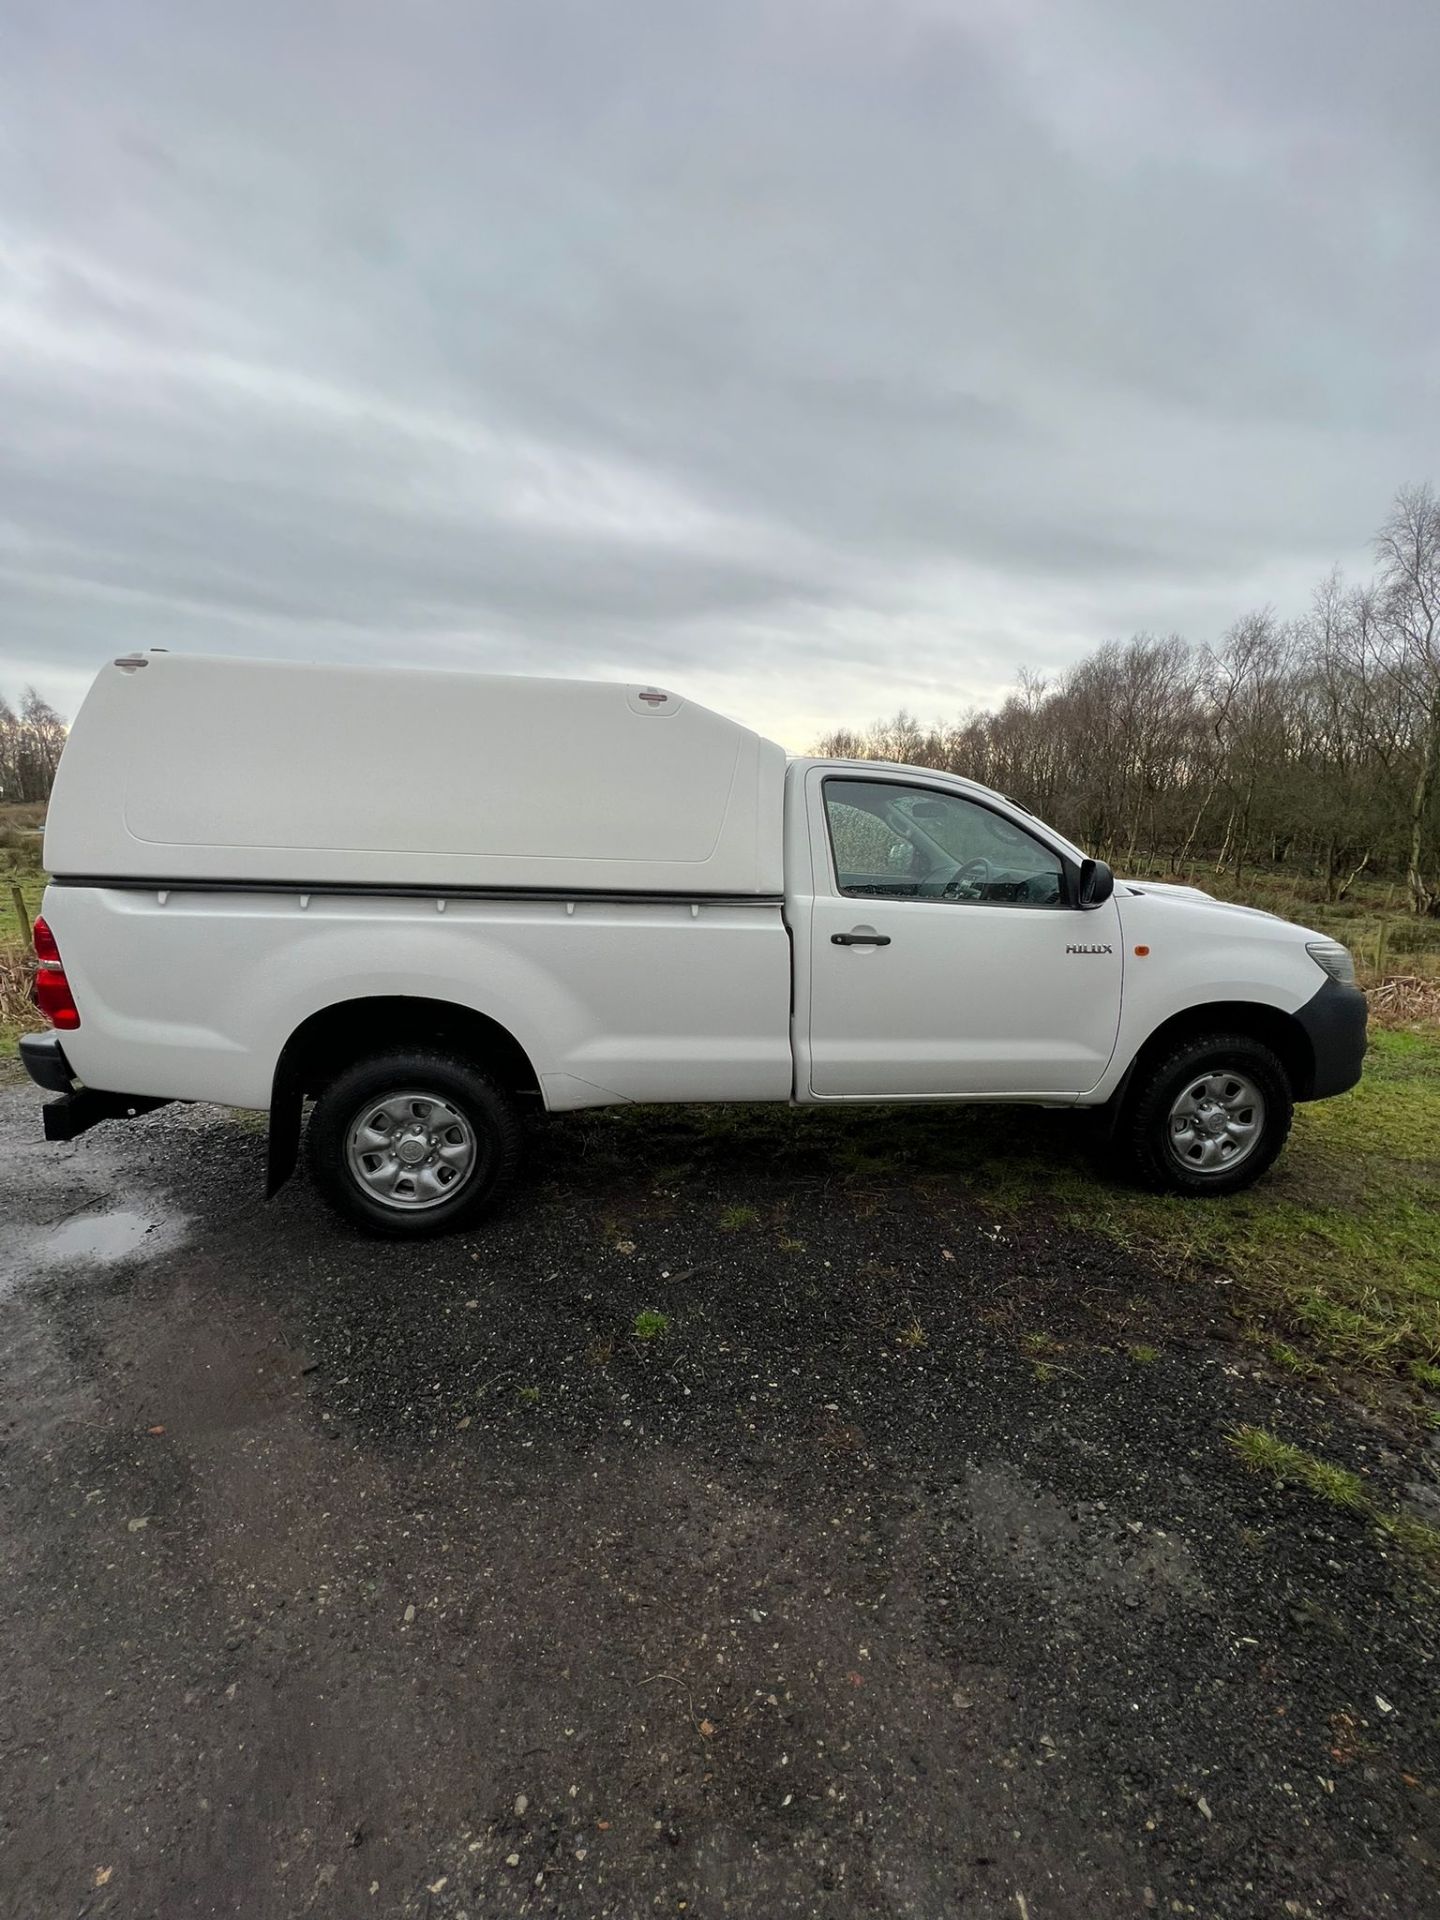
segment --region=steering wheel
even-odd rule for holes
[[[958,865],[940,889],[941,897],[950,899],[971,898],[983,898],[984,889],[991,883],[993,872],[990,861],[982,856]]]

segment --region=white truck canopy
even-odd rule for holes
[[[664,690],[644,686],[460,672],[281,663],[151,652],[104,667],[81,707],[63,754],[48,815],[44,860],[56,877],[117,881],[262,883],[770,896],[782,894],[783,748],[732,721]]]

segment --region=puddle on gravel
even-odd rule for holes
[[[43,1264],[82,1262],[109,1264],[133,1257],[148,1258],[168,1249],[183,1235],[184,1221],[121,1210],[74,1216],[39,1241],[33,1256]]]

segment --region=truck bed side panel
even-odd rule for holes
[[[121,1092],[266,1107],[279,1050],[304,1019],[332,1004],[378,995],[453,1001],[499,1021],[527,1051],[550,1107],[559,1109],[618,1101],[785,1100],[791,1091],[789,947],[778,904],[545,899],[497,901],[375,896],[228,892],[153,891],[51,886],[43,909],[61,947],[82,1017],[81,1029],[66,1036],[66,1055],[85,1084]]]

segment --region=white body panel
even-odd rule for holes
[[[756,905],[449,901],[442,914],[433,899],[313,896],[303,908],[299,894],[170,893],[163,906],[156,892],[51,887],[43,911],[59,943],[83,1018],[80,1029],[63,1037],[67,1058],[86,1084],[119,1091],[266,1108],[281,1047],[307,1017],[339,1002],[382,996],[422,997],[466,1006],[499,1022],[525,1049],[552,1110],[625,1101],[788,1100],[792,1074],[788,1029],[790,950],[779,908]]]
[[[660,689],[462,673],[295,665],[158,654],[103,669],[81,707],[62,758],[47,821],[45,866],[57,875],[503,888],[507,887],[780,895],[782,890],[781,821],[784,750],[729,720]]]
[[[1123,962],[1115,901],[1082,916],[1069,906],[1020,908],[976,902],[850,898],[840,893],[824,824],[821,785],[827,769],[817,764],[806,773],[804,806],[813,894],[808,914],[796,912],[797,970],[808,974],[808,1052],[805,1081],[815,1099],[955,1099],[981,1097],[1073,1099],[1097,1084],[1111,1059],[1119,1021]],[[836,946],[831,936],[859,931],[889,936],[885,946]],[[905,786],[953,792],[955,783],[914,771],[903,776]],[[889,786],[901,778],[893,769],[866,775],[849,768],[846,774]],[[1066,953],[1078,944],[1104,951]]]
[[[1307,942],[1322,940],[1324,936],[1252,909],[1229,905],[1188,889],[1164,890],[1139,883],[1117,886],[1115,900],[1127,958],[1118,1040],[1110,1065],[1092,1093],[1096,1101],[1107,1099],[1143,1043],[1164,1021],[1181,1012],[1215,1003],[1259,1004],[1291,1015],[1313,998],[1323,977],[1307,951]],[[1149,948],[1142,958],[1134,953],[1137,946]]]
[[[555,1110],[622,1101],[1028,1100],[1091,1105],[1110,1097],[1144,1041],[1173,1014],[1215,1002],[1248,1002],[1291,1014],[1314,996],[1324,976],[1305,950],[1308,931],[1186,891],[1125,887],[1094,910],[1060,903],[1074,888],[1008,905],[981,897],[872,897],[836,867],[821,788],[886,782],[932,810],[940,801],[1073,871],[1079,851],[1003,798],[954,777],[917,770],[795,760],[735,723],[653,690],[475,676],[276,667],[152,656],[143,668],[107,667],[85,705],[62,760],[46,843],[55,883],[43,903],[82,1017],[61,1039],[70,1068],[91,1088],[266,1108],[283,1047],[309,1017],[354,1001],[400,997],[468,1008],[505,1028],[528,1057],[545,1104]],[[882,948],[833,944],[859,929],[887,937]]]

